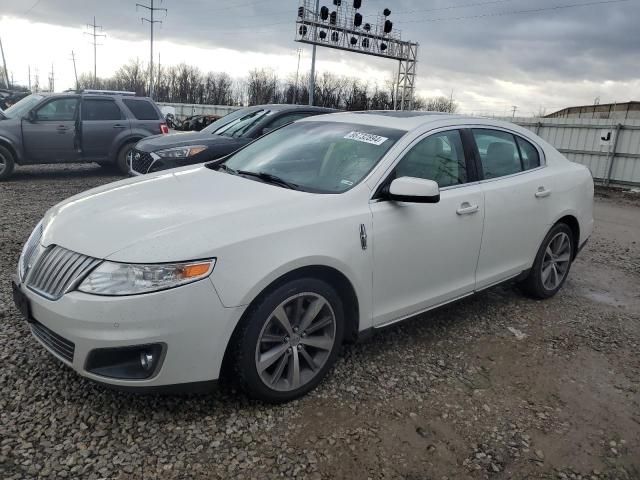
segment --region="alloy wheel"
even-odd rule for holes
[[[0,153],[0,175],[2,175],[5,171],[7,167],[8,163],[7,160],[1,152]]]
[[[294,391],[307,384],[318,374],[329,358],[335,344],[336,328],[336,316],[330,304],[323,296],[316,293],[306,292],[288,297],[271,313],[260,333],[256,347],[255,358],[256,369],[263,383],[271,389],[279,391]]]
[[[558,288],[566,276],[570,266],[571,258],[571,241],[566,232],[558,232],[551,240],[546,247],[541,267],[541,275],[542,283],[545,289],[550,291]]]

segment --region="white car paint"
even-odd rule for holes
[[[73,290],[55,302],[44,298],[22,285],[21,290],[31,302],[34,317],[49,329],[77,344],[72,366],[79,374],[108,383],[124,386],[159,386],[217,379],[230,336],[248,305],[274,281],[297,268],[320,265],[338,270],[353,286],[358,302],[357,330],[361,331],[385,325],[464,296],[517,275],[532,266],[538,247],[552,224],[566,215],[574,215],[580,226],[579,246],[591,235],[593,183],[588,169],[565,159],[554,148],[526,129],[502,122],[449,115],[425,115],[399,119],[386,115],[345,113],[311,117],[300,122],[330,121],[389,127],[407,131],[362,182],[342,194],[317,194],[290,190],[211,170],[203,166],[193,166],[116,182],[76,195],[49,210],[44,219],[43,247],[55,245],[99,259],[128,263],[155,263],[217,258],[215,267],[209,279],[165,291],[125,297],[100,297]],[[545,162],[540,168],[513,175],[441,189],[441,202],[427,205],[373,200],[375,191],[402,156],[420,139],[444,129],[481,127],[511,131],[538,146]],[[96,348],[157,342],[169,345],[160,373],[148,380],[117,380],[88,373],[84,367],[87,353]],[[367,246],[361,244],[361,227],[366,230]]]

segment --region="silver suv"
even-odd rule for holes
[[[128,172],[127,155],[136,143],[147,136],[168,133],[168,128],[159,109],[150,98],[138,97],[133,93],[109,91],[86,90],[79,92],[70,92],[59,94],[31,94],[0,114],[0,181],[8,178],[16,165],[46,164],[80,162],[95,162],[101,165],[117,167],[124,175]]]

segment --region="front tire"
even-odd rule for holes
[[[0,181],[4,180],[10,177],[14,169],[15,165],[15,161],[13,156],[11,152],[6,148],[0,145]]]
[[[321,279],[303,278],[290,281],[263,296],[247,313],[233,339],[234,354],[232,359],[235,371],[234,380],[250,397],[271,403],[287,402],[306,394],[317,386],[335,362],[342,343],[344,331],[344,310],[340,297],[332,287]]]
[[[119,151],[116,160],[116,166],[119,172],[127,176],[129,173],[128,157],[131,152],[137,143],[137,141],[127,143],[122,146]]]
[[[528,277],[520,283],[521,287],[525,293],[534,298],[541,299],[546,299],[555,295],[563,285],[569,273],[573,259],[574,245],[575,240],[571,229],[565,223],[559,223],[552,228],[543,241]]]

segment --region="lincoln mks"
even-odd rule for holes
[[[493,120],[415,112],[361,112],[312,116],[275,130],[221,160],[128,179],[82,193],[51,208],[33,231],[22,252],[13,286],[15,303],[26,317],[33,335],[49,352],[83,376],[118,388],[147,390],[208,385],[224,373],[252,397],[272,402],[287,401],[305,394],[318,385],[335,362],[342,344],[363,338],[371,332],[506,281],[518,283],[524,293],[539,299],[551,298],[565,283],[572,263],[592,232],[593,180],[587,167],[566,160],[557,150],[525,128]]]

